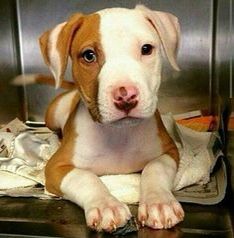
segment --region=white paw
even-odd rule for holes
[[[131,217],[132,216],[130,211],[127,205],[118,201],[118,200],[113,197],[105,197],[105,198],[94,201],[88,208],[85,208],[85,215],[87,224],[90,228],[98,231],[102,231],[111,232],[115,230],[119,227],[120,227],[124,226]]]
[[[178,201],[173,197],[171,196],[170,195],[168,199],[159,199],[159,198],[155,193],[155,196],[150,196],[150,198],[146,199],[140,203],[138,211],[138,219],[142,225],[142,226],[146,226],[145,225],[154,229],[168,229],[174,226],[178,223],[182,221],[184,218],[184,212],[182,207]],[[160,193],[160,197],[162,197],[161,195]]]

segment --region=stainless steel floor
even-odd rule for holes
[[[12,198],[4,197],[0,199],[0,237],[68,237],[91,238],[113,237],[111,235],[93,232],[86,228],[83,212],[79,207],[67,201],[62,200],[58,201],[52,200],[45,200],[18,198]],[[170,230],[158,231],[147,228],[140,229],[139,233],[132,233],[124,237],[129,238],[134,238],[149,238],[153,237],[157,238],[166,237],[164,238],[194,237],[198,238],[203,237],[216,237],[229,238],[233,237],[232,230],[231,218],[229,210],[224,204],[213,206],[202,206],[183,204],[186,215],[184,222]],[[137,206],[130,206],[134,215],[137,211]]]
[[[77,206],[65,200],[42,200],[30,198],[16,198],[2,197],[0,200],[0,237],[54,237],[85,238],[97,238],[114,237],[108,234],[97,233],[89,230],[86,226],[83,211]],[[179,238],[183,237],[190,238],[203,238],[207,237],[220,238],[233,238],[234,215],[233,201],[227,192],[227,198],[221,204],[209,206],[205,206],[190,204],[183,204],[186,216],[184,221],[173,229],[169,230],[158,231],[147,228],[141,228],[138,232],[129,234],[124,237],[129,238]],[[234,132],[229,133],[229,140],[227,157],[233,172],[234,170]],[[133,215],[137,215],[137,206],[130,206]],[[231,177],[234,183],[234,176]]]

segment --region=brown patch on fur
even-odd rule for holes
[[[98,75],[104,62],[104,57],[100,41],[100,36],[98,31],[100,23],[100,16],[97,14],[92,14],[85,17],[83,23],[75,34],[73,42],[72,42],[70,54],[71,54],[73,71],[73,77],[76,82],[82,97],[92,116],[94,121],[100,121],[100,116],[98,110],[97,100],[98,86]],[[96,53],[97,61],[90,63],[88,63],[83,59],[82,54],[86,49],[91,49]]]
[[[67,64],[69,54],[71,55],[72,61],[72,69],[73,77],[76,83],[81,95],[83,100],[88,108],[92,116],[95,121],[100,121],[100,115],[98,109],[97,100],[98,86],[98,82],[97,78],[102,66],[104,63],[104,57],[100,41],[100,36],[98,31],[100,23],[100,15],[96,13],[85,16],[81,14],[76,14],[72,16],[62,28],[58,35],[57,43],[56,47],[59,54],[61,65],[61,73],[56,80],[56,85],[60,86],[64,79],[63,79]],[[45,61],[47,65],[51,66],[51,60],[53,60],[49,58],[49,52],[51,47],[49,38],[54,29],[45,33],[40,37],[40,44],[42,53]],[[88,63],[82,58],[82,54],[83,50],[88,48],[94,50],[97,56],[97,61],[92,63]],[[54,72],[58,73],[57,69],[53,69]]]
[[[38,74],[35,79],[36,83],[41,84],[45,84],[53,86],[55,86],[55,81],[54,77],[48,75]],[[76,84],[75,86],[74,82],[68,81],[62,81],[62,82],[60,86],[60,87],[64,89],[71,90],[76,88]]]
[[[64,135],[61,146],[48,162],[45,169],[46,184],[45,185],[48,192],[61,196],[63,195],[60,189],[61,183],[63,179],[66,175],[68,173],[73,169],[74,169],[74,165],[72,164],[72,160],[75,143],[75,139],[77,135],[75,131],[74,120],[78,104],[74,109],[68,121],[65,126],[63,135]]]
[[[67,65],[68,58],[70,50],[71,45],[74,38],[75,33],[80,30],[81,25],[82,26],[85,16],[84,18],[83,14],[77,13],[79,14],[74,14],[74,15],[70,17],[66,24],[62,29],[59,34],[56,46],[60,56],[61,66],[61,77],[60,81],[62,81]]]
[[[45,32],[39,39],[40,48],[45,62],[48,65],[50,65],[49,53],[49,49],[47,48],[49,48],[48,44],[50,33],[51,31],[49,30]]]
[[[43,34],[39,39],[40,46],[43,57],[45,62],[49,67],[53,66],[53,63],[51,57],[49,53],[51,51],[52,45],[50,44],[56,44],[56,47],[59,54],[60,62],[61,72],[58,72],[58,68],[54,67],[51,70],[55,73],[56,77],[56,82],[57,86],[61,86],[60,85],[64,79],[64,74],[66,69],[71,43],[73,39],[74,34],[78,29],[82,23],[83,19],[83,15],[78,13],[78,14],[73,15],[68,21],[68,22],[61,23],[51,30],[48,31]],[[58,35],[57,39],[53,39],[52,43],[50,38],[53,31],[60,25],[62,27]]]
[[[161,139],[162,148],[163,152],[163,154],[167,154],[172,157],[175,161],[178,167],[179,161],[179,153],[175,144],[171,137],[169,135],[162,121],[159,111],[158,110],[155,112],[155,116],[158,128],[158,135]]]

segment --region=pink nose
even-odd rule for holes
[[[116,88],[113,92],[113,100],[114,104],[116,107],[118,109],[125,112],[127,114],[134,108],[137,106],[138,100],[138,91],[136,87],[132,86],[123,86]]]

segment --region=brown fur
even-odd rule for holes
[[[72,163],[71,159],[73,156],[73,152],[75,143],[74,139],[78,136],[75,132],[74,124],[73,123],[75,114],[77,109],[78,104],[74,109],[64,129],[63,134],[63,138],[61,146],[48,162],[45,171],[46,183],[45,185],[48,192],[61,196],[63,195],[60,189],[60,187],[63,177],[73,169],[74,169],[74,165]]]
[[[97,102],[98,84],[98,75],[104,62],[104,57],[100,42],[100,36],[98,31],[100,22],[100,16],[97,14],[93,14],[87,16],[83,22],[79,30],[74,37],[71,47],[71,52],[70,52],[72,60],[73,72],[73,77],[77,84],[79,90],[83,98],[86,103],[86,105],[90,111],[92,116],[95,121],[100,121],[100,116],[98,110]],[[96,52],[97,56],[97,61],[92,63],[85,62],[81,55],[84,49],[88,49],[86,48],[92,49]]]
[[[60,86],[62,81],[63,81],[64,74],[66,69],[71,43],[73,39],[74,34],[78,29],[82,23],[83,19],[83,15],[81,14],[74,14],[68,21],[64,26],[58,36],[57,44],[56,46],[59,53],[61,65],[61,73],[56,80],[57,82],[58,80],[58,86]],[[41,50],[45,63],[49,66],[51,66],[50,57],[49,58],[49,53],[51,49],[50,35],[54,29],[51,30],[46,32],[40,37],[39,41]]]
[[[157,110],[155,113],[156,122],[158,127],[158,135],[161,139],[162,145],[163,154],[167,154],[172,157],[175,161],[178,167],[179,161],[179,153],[177,148],[174,142],[170,136],[169,135],[162,121],[159,111]]]
[[[41,52],[43,56],[44,60],[47,65],[50,65],[50,61],[48,53],[49,51],[49,46],[48,44],[50,31],[46,31],[39,39],[39,41]]]
[[[81,26],[83,23],[85,17],[81,14],[77,13],[79,14],[75,14],[72,16],[70,18],[67,22],[65,26],[64,26],[59,34],[57,44],[57,48],[60,56],[60,60],[62,63],[62,70],[61,74],[60,83],[62,82],[63,78],[67,65],[68,58],[70,50],[70,48],[74,38],[74,35],[79,31]]]
[[[55,81],[54,77],[47,75],[38,74],[35,79],[36,83],[41,84],[46,84],[51,86],[55,86]],[[76,84],[75,86],[74,82],[68,81],[62,81],[61,85],[60,87],[64,89],[71,90],[76,88]]]

